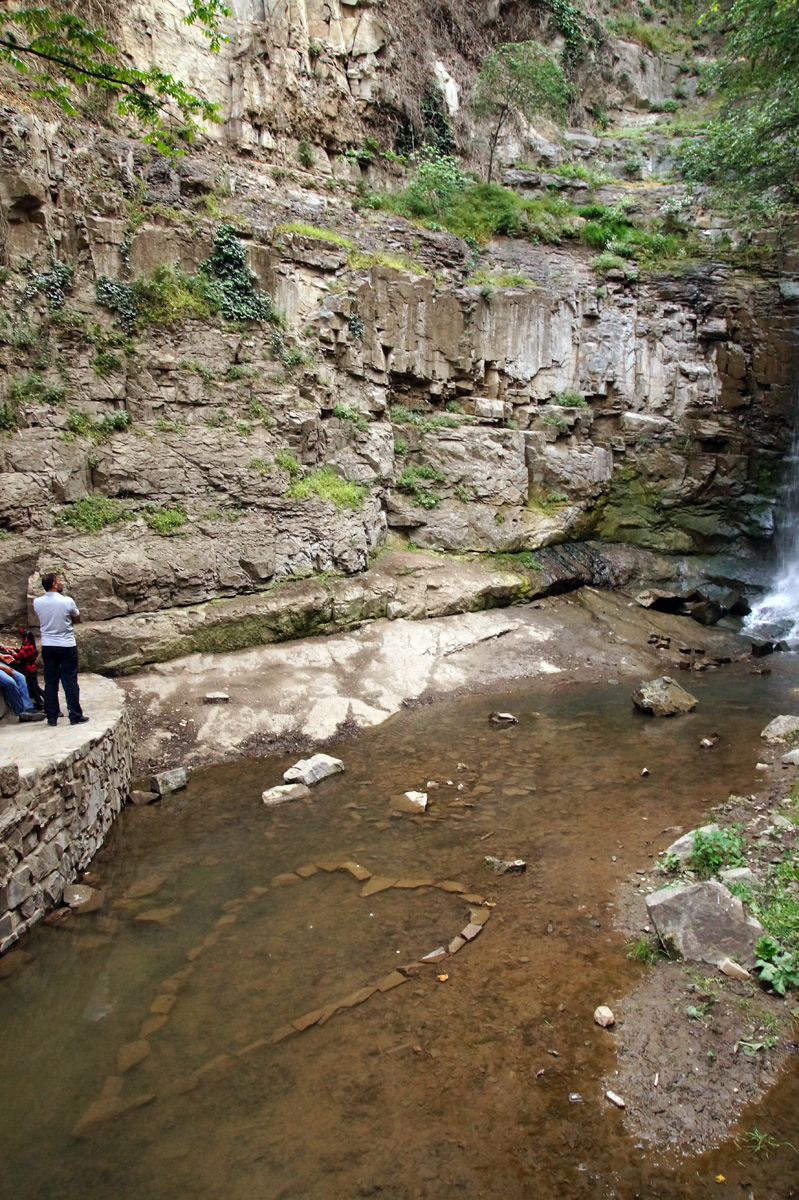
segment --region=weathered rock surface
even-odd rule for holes
[[[746,914],[742,903],[721,883],[712,881],[661,889],[646,898],[647,910],[662,943],[669,953],[693,961],[717,964],[724,958],[733,958],[745,966],[754,965],[754,945],[764,932],[759,922]]]
[[[791,715],[782,715],[773,719],[764,729],[761,733],[761,738],[772,745],[785,740],[793,734],[799,732],[799,716]]]
[[[674,679],[668,676],[663,676],[654,680],[641,684],[633,692],[631,696],[633,703],[636,707],[657,717],[666,717],[689,712],[697,705],[698,700],[678,685]]]
[[[177,767],[159,773],[150,778],[150,790],[161,796],[168,795],[187,786],[187,773],[184,767]]]

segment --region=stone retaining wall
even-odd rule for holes
[[[130,722],[124,706],[124,693],[109,680],[89,676],[81,679],[82,702],[91,719],[87,725],[72,727],[67,723],[57,728],[3,723],[0,727],[0,954],[60,900],[65,886],[90,862],[124,802],[130,785],[132,749]]]

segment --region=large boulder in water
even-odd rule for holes
[[[646,898],[646,906],[661,942],[670,954],[700,962],[718,964],[723,958],[733,958],[745,966],[754,966],[754,945],[765,932],[756,918],[747,916],[742,904],[723,884],[714,881],[660,889]]]
[[[634,705],[644,711],[649,712],[655,716],[664,717],[690,712],[697,704],[698,700],[682,688],[671,677],[663,676],[651,681],[641,683],[632,693],[631,697]]]

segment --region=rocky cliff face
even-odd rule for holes
[[[386,12],[366,6],[306,3],[265,13],[237,4],[230,45],[208,73],[197,36],[178,25],[179,5],[133,9],[121,23],[125,45],[141,58],[156,54],[225,105],[226,122],[202,151],[170,164],[125,137],[51,121],[9,105],[0,111],[0,198],[4,260],[0,362],[0,551],[4,572],[0,623],[20,621],[40,569],[62,565],[89,621],[136,622],[137,616],[265,591],[284,578],[362,571],[389,529],[425,548],[462,553],[527,551],[588,535],[665,551],[757,551],[771,534],[776,483],[790,433],[796,360],[795,304],[782,298],[776,283],[709,263],[673,274],[595,277],[586,249],[506,239],[483,248],[480,263],[524,273],[528,286],[466,286],[476,253],[460,239],[352,205],[364,167],[331,151],[363,133],[362,116],[402,55]],[[209,256],[221,216],[236,220],[251,268],[285,323],[232,322],[186,302],[186,287]],[[120,283],[159,277],[162,308],[130,336],[119,326],[125,314],[97,304],[100,279]],[[316,132],[314,170],[289,172],[269,162],[271,142]],[[166,294],[164,268],[178,263],[184,288]],[[331,472],[351,490],[331,488]]]

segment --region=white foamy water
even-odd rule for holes
[[[743,632],[756,639],[773,641],[784,640],[793,649],[799,649],[799,438],[795,441],[787,463],[787,478],[783,495],[784,514],[778,530],[777,541],[778,558],[774,588],[755,605],[744,623]]]

